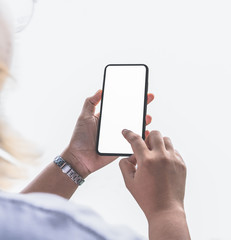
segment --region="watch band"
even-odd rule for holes
[[[85,180],[66,162],[61,156],[57,156],[56,158],[55,156],[54,163],[61,168],[63,173],[64,173],[73,180],[76,184],[80,186],[81,185],[83,184]]]

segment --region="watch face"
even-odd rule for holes
[[[34,12],[34,5],[36,1],[34,0],[7,0],[7,4],[8,4],[13,17],[15,28],[15,32],[20,32],[25,29],[25,28],[30,22]]]

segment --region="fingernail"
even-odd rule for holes
[[[122,134],[124,134],[129,131],[127,129],[123,129],[122,132]]]

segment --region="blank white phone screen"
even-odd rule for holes
[[[103,96],[103,101],[101,107],[101,118],[99,135],[98,150],[101,153],[114,154],[133,154],[132,148],[121,133],[123,129],[128,129],[142,136],[145,96],[145,87],[147,68],[143,65],[126,65],[120,66],[114,65],[108,65],[106,68]]]

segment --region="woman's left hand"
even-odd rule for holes
[[[99,117],[99,113],[95,114],[95,107],[101,101],[102,90],[98,90],[94,95],[86,99],[81,113],[76,124],[71,140],[68,146],[61,155],[83,178],[86,178],[88,175],[101,168],[118,158],[118,156],[102,156],[97,154],[96,149],[97,134]],[[147,97],[147,105],[155,98],[153,94],[149,93]],[[152,119],[150,115],[146,115],[146,125],[150,124]],[[146,130],[145,135],[147,136],[149,132]]]

